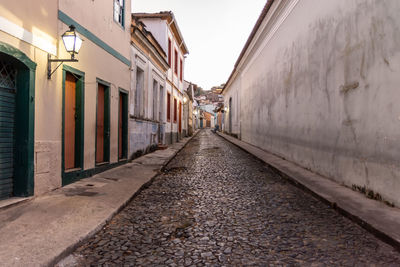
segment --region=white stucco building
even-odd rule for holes
[[[399,140],[400,126],[400,92],[398,88],[400,83],[400,17],[400,2],[396,0],[379,1],[337,0],[333,1],[295,0],[269,0],[266,5],[236,63],[223,91],[227,109],[224,130],[251,144],[268,151],[349,187],[362,188],[390,202],[400,206],[400,144]]]
[[[130,127],[129,134],[129,145],[130,157],[134,158],[148,152],[156,149],[160,145],[165,144],[165,134],[166,116],[164,99],[166,94],[166,78],[169,67],[166,54],[151,32],[146,30],[146,25],[138,18],[132,15],[132,21],[131,26],[132,30],[131,49],[131,95],[129,109],[130,113],[129,120]]]
[[[150,31],[162,48],[167,54],[168,63],[170,67],[167,72],[166,81],[166,92],[164,105],[165,109],[165,142],[168,144],[178,141],[182,134],[183,101],[184,81],[184,71],[185,57],[189,52],[183,38],[178,26],[177,21],[172,12],[161,12],[159,13],[134,13],[133,16],[141,20],[146,25],[146,29]]]

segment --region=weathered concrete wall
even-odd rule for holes
[[[143,154],[148,152],[152,146],[157,146],[158,142],[158,137],[157,135],[159,124],[154,122],[143,121],[132,119],[130,119],[130,132],[129,136],[130,138],[129,142],[131,154],[130,155],[131,157],[137,154],[139,150],[141,154]]]
[[[303,0],[301,1],[275,1],[270,11],[240,64],[234,80],[225,90],[225,105],[228,105],[229,97],[235,95],[235,83],[239,82],[239,88],[240,110],[240,133],[243,140],[279,155],[304,167],[351,187],[355,185],[368,188],[379,194],[385,199],[400,206],[400,102],[400,63],[400,0],[345,0],[325,1]],[[228,116],[224,119],[228,125]]]
[[[224,98],[225,102],[224,104],[226,108],[225,117],[226,122],[223,130],[229,134],[233,134],[239,137],[241,132],[240,115],[241,115],[240,108],[240,100],[239,95],[241,79],[238,76],[237,79],[233,80],[231,85],[230,85],[229,89],[224,92]],[[231,105],[229,104],[231,100]]]

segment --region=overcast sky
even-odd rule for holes
[[[184,39],[189,51],[189,54],[186,59],[185,72],[185,80],[193,82],[207,90],[214,86],[226,82],[241,51],[252,29],[267,0],[132,0],[132,12],[148,12],[173,11]]]

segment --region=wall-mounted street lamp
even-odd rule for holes
[[[185,105],[188,99],[187,100],[186,95],[183,99],[183,102]]]
[[[74,24],[69,26],[70,29],[63,34],[62,37],[65,48],[67,52],[71,55],[71,59],[51,59],[51,57],[49,53],[48,56],[48,79],[51,79],[51,76],[58,68],[63,62],[79,62],[77,61],[79,60],[75,59],[75,56],[79,51],[81,47],[83,41],[77,33],[76,33]],[[52,72],[51,67],[51,63],[53,62],[60,62],[60,63]]]

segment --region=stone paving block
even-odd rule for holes
[[[107,265],[124,264],[131,266],[264,266],[300,265],[309,266],[352,266],[356,265],[395,266],[400,264],[400,254],[392,247],[378,239],[361,227],[341,215],[328,205],[292,184],[263,162],[208,131],[202,131],[173,159],[161,174],[157,176],[149,187],[142,191],[117,215],[101,230],[73,253],[75,266],[97,265],[100,261]],[[98,239],[104,241],[100,247]]]

